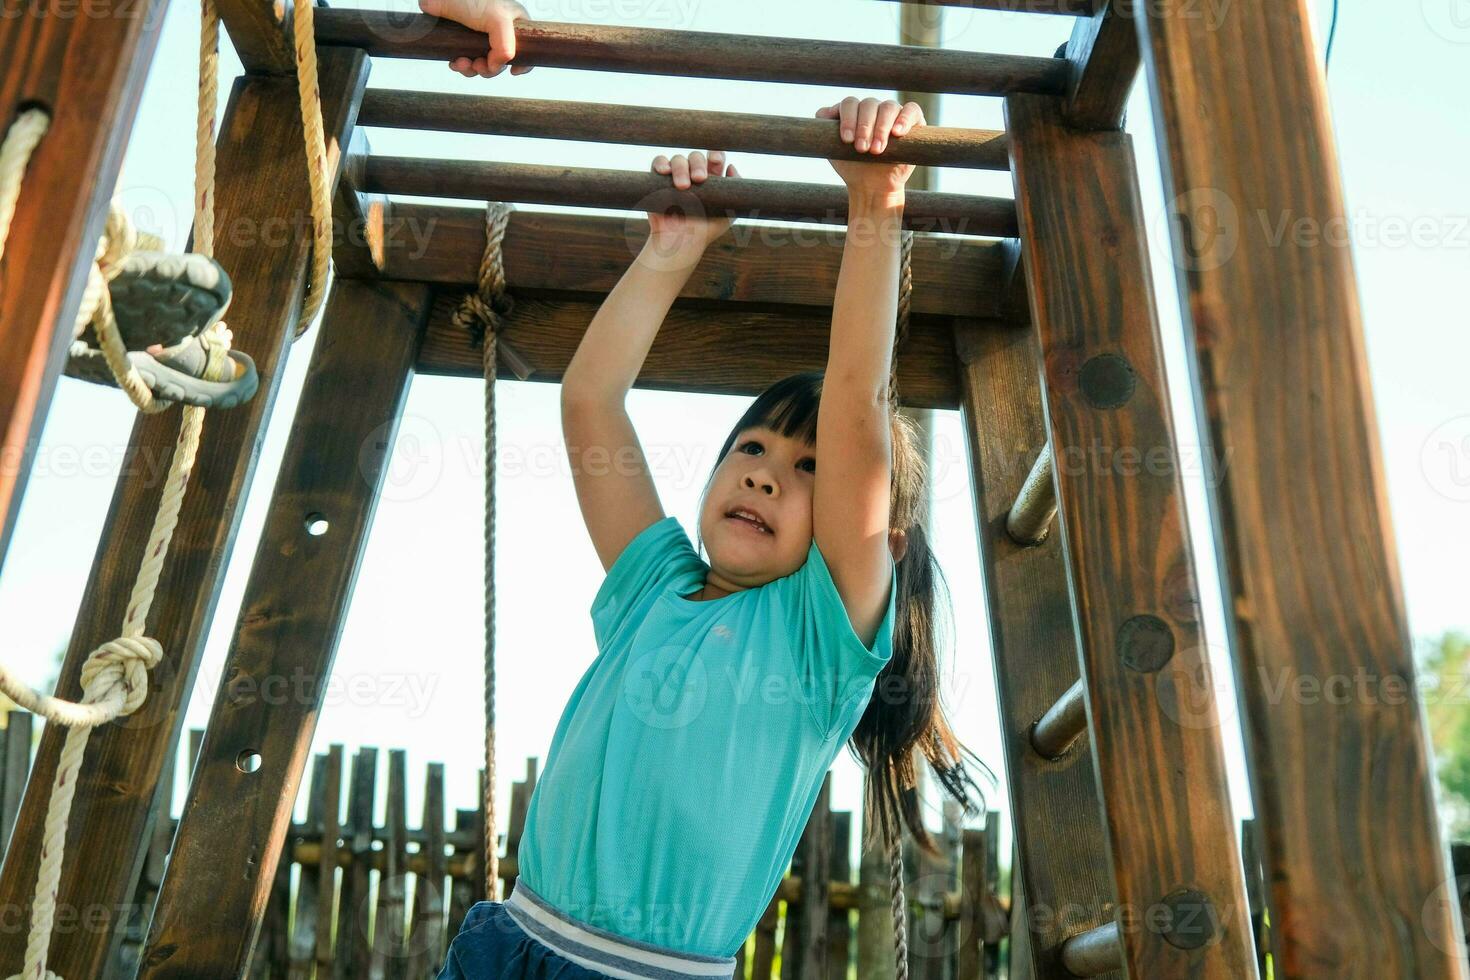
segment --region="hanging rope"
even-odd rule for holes
[[[300,106],[303,126],[314,234],[310,275],[306,294],[295,332],[296,339],[304,334],[320,309],[326,294],[332,246],[331,202],[319,87],[314,28],[314,0],[294,0],[293,34]],[[205,0],[212,10],[213,0]]]
[[[896,323],[894,344],[892,352],[889,391],[891,408],[895,411],[899,409],[898,379],[898,353],[908,337],[912,294],[912,261],[913,231],[903,230],[901,234],[899,292],[896,310]]]
[[[485,503],[484,522],[484,629],[485,778],[483,788],[484,835],[482,840],[487,900],[496,901],[499,881],[497,818],[495,804],[496,769],[495,762],[495,605],[494,601],[496,413],[495,408],[495,381],[497,373],[498,336],[515,304],[507,291],[503,262],[502,244],[512,208],[504,203],[490,203],[486,211],[486,245],[479,270],[477,291],[466,294],[450,319],[455,327],[469,332],[473,340],[481,345],[484,383]],[[520,358],[506,343],[506,354]]]
[[[891,891],[891,911],[895,941],[895,980],[908,980],[908,959],[906,901],[903,882],[903,867],[901,843],[901,833],[895,833],[889,840],[889,864]]]
[[[72,702],[37,692],[0,665],[0,687],[17,705],[68,729],[58,762],[43,828],[41,852],[23,969],[9,980],[62,980],[46,967],[54,919],[70,811],[91,729],[137,711],[148,698],[147,672],[163,658],[161,643],[144,632],[200,443],[205,409],[188,405],[183,410],[179,436],[119,636],[93,651],[81,667],[81,701]],[[120,208],[113,206],[96,252],[73,333],[78,337],[89,323],[119,384],[141,412],[159,412],[169,404],[154,398],[127,360],[125,345],[118,333],[107,284],[124,258],[136,248],[161,249],[161,240],[136,232]],[[330,257],[330,215],[310,7],[298,1],[297,57],[315,230],[313,278],[297,333],[304,330],[319,307],[326,280],[325,263]],[[218,17],[212,0],[202,0],[199,97],[197,118],[195,220],[198,253],[212,257],[218,48]],[[0,148],[0,256],[9,232],[23,172],[49,121],[43,111],[31,110],[17,117]],[[205,377],[218,381],[235,368],[227,359],[231,333],[221,320],[202,335],[208,353]]]

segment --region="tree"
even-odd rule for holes
[[[1440,791],[1441,821],[1451,839],[1470,840],[1470,637],[1458,632],[1448,632],[1427,644],[1421,657],[1419,676]]]

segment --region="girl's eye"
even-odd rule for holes
[[[758,451],[762,449],[761,444],[753,440],[743,442],[739,448],[739,452],[745,452],[753,447]]]
[[[816,461],[812,458],[805,458],[797,465],[807,467],[808,472],[815,473],[816,471]]]

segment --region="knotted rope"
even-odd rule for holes
[[[81,701],[71,702],[35,691],[0,664],[0,687],[16,704],[68,729],[58,761],[45,821],[24,966],[11,980],[62,980],[46,968],[70,811],[91,729],[139,710],[148,696],[147,672],[162,660],[162,644],[143,633],[200,444],[205,409],[188,405],[183,410],[179,436],[119,636],[90,653],[80,672]],[[138,233],[115,204],[96,252],[74,330],[75,338],[91,323],[115,379],[142,412],[159,412],[169,404],[153,397],[127,359],[125,345],[118,333],[107,285],[126,256],[136,248],[162,248],[160,239]],[[297,0],[297,62],[315,231],[313,276],[297,332],[299,337],[320,305],[330,253],[330,214],[310,1]],[[202,0],[199,101],[197,114],[195,222],[197,252],[212,257],[218,49],[218,16],[212,0]],[[30,110],[19,115],[0,146],[0,257],[8,236],[25,167],[50,122],[44,111]],[[217,381],[235,369],[227,357],[231,333],[221,321],[201,335],[208,351],[206,377]]]
[[[503,344],[508,363],[523,381],[531,371],[519,354],[499,337],[515,304],[507,290],[502,245],[512,208],[505,203],[486,204],[486,245],[479,270],[477,291],[466,294],[450,319],[454,326],[470,333],[472,340],[481,345],[484,388],[485,495],[484,526],[484,631],[485,778],[483,788],[484,825],[483,846],[486,898],[495,902],[499,883],[497,815],[495,805],[496,768],[495,735],[495,620],[494,581],[496,492],[495,487],[496,435],[495,389],[498,350]]]
[[[891,911],[895,941],[895,980],[908,980],[908,959],[906,901],[903,882],[903,866],[900,833],[895,833],[889,840],[889,864],[891,891]]]

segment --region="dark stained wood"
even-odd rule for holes
[[[834,907],[830,909],[826,928],[828,949],[825,980],[847,980],[849,964],[852,931],[847,909]],[[831,827],[832,841],[830,855],[830,881],[846,885],[850,883],[851,873],[850,847],[851,843],[852,813],[843,811],[831,813]]]
[[[958,944],[955,975],[957,980],[984,980],[984,969],[982,957],[986,887],[986,834],[985,830],[968,828],[963,830],[963,846],[961,862],[960,883],[963,898],[961,906],[963,914],[957,927]]]
[[[636,211],[676,211],[837,224],[847,224],[848,191],[840,184],[819,184],[711,176],[687,191],[673,191],[668,178],[653,172],[464,160],[371,156],[364,162],[361,190],[382,194],[579,206]],[[905,197],[904,226],[913,230],[993,237],[1015,237],[1016,231],[1014,204],[1010,199],[931,191],[910,191]]]
[[[1217,715],[1200,619],[1200,608],[1153,293],[1131,139],[1123,133],[1078,133],[1067,128],[1056,100],[1018,96],[1007,101],[1016,189],[1034,322],[1040,339],[1060,522],[1072,588],[1072,606],[1084,667],[1090,734],[1119,905],[1141,919],[1146,909],[1162,922],[1172,896],[1186,889],[1205,897],[1184,899],[1193,920],[1170,933],[1156,926],[1123,930],[1123,953],[1131,976],[1254,977],[1249,922]]]
[[[339,894],[335,947],[330,974],[337,980],[357,980],[367,973],[370,875],[375,833],[373,815],[376,785],[377,748],[362,746],[354,757],[351,769],[347,822],[343,834],[350,857],[350,864],[343,874]]]
[[[405,913],[407,879],[406,770],[406,754],[404,749],[391,749],[389,753],[389,780],[385,817],[385,832],[381,854],[383,859],[378,882],[370,974],[388,980],[403,980],[406,976],[407,939]]]
[[[8,847],[30,770],[33,733],[33,714],[19,710],[11,710],[6,713],[6,725],[3,731],[3,751],[0,755],[0,763],[3,767],[3,788],[0,792],[0,848]]]
[[[1388,503],[1351,254],[1345,243],[1275,231],[1283,219],[1321,230],[1347,221],[1324,81],[1305,4],[1227,4],[1209,21],[1183,15],[1183,0],[1168,0],[1137,9],[1161,140],[1167,148],[1165,198],[1176,202],[1173,234],[1182,310],[1211,457],[1230,461],[1210,478],[1216,539],[1267,884],[1276,977],[1465,977],[1434,796],[1434,773],[1425,737]],[[1347,677],[1368,680],[1347,698],[1323,693]],[[1302,697],[1297,683],[1322,685]]]
[[[335,839],[336,813],[332,815],[331,841],[328,836],[325,808],[327,788],[329,756],[320,753],[313,758],[305,829],[308,833],[321,827],[322,848],[327,858],[314,870],[302,867],[298,885],[294,918],[291,925],[287,962],[288,980],[310,980],[319,928],[331,931],[330,904],[325,919],[320,917],[321,867],[335,868],[336,849],[330,845]],[[284,867],[291,862],[282,861]]]
[[[215,0],[220,19],[245,70],[257,74],[294,75],[295,61],[290,35],[292,0]]]
[[[422,822],[422,842],[420,847],[424,868],[416,877],[409,947],[408,975],[412,977],[435,976],[443,963],[447,946],[442,919],[445,908],[445,883],[447,868],[445,849],[444,768],[442,763],[428,763]]]
[[[847,233],[840,228],[788,227],[742,221],[710,245],[680,294],[681,299],[704,305],[750,304],[773,308],[831,307]],[[647,241],[647,220],[598,215],[550,213],[517,209],[510,216],[502,246],[508,288],[518,297],[599,299],[614,287]],[[486,239],[484,209],[393,203],[384,223],[384,278],[473,286],[476,282]],[[912,257],[912,313],[990,318],[1010,315],[999,305],[1008,281],[1007,250],[999,243],[976,239],[915,234]],[[1023,302],[1015,312],[1023,321],[1030,313]]]
[[[429,286],[342,280],[332,290],[262,535],[200,758],[194,774],[149,939],[149,966],[139,976],[231,976],[245,961],[258,927],[263,888],[278,860],[359,566],[428,312]],[[403,878],[401,844],[404,759],[390,753],[388,831],[392,836],[378,910],[385,917],[401,915]],[[374,955],[401,964],[401,928],[382,924]],[[260,770],[246,775],[235,764],[240,752],[260,753]],[[306,523],[315,514],[328,522],[325,534],[312,535]],[[289,697],[269,697],[271,690],[290,690]]]
[[[1029,905],[1016,901],[1012,909],[1012,970],[1020,976],[1061,977],[1060,945],[1069,933],[1112,920],[1114,901],[1106,838],[1099,818],[1094,763],[1084,741],[1057,760],[1041,759],[1031,747],[1030,727],[1078,678],[1078,661],[1061,535],[1053,534],[1035,546],[1019,546],[1006,531],[1006,517],[1039,449],[1047,440],[1038,375],[1036,341],[1029,330],[963,320],[955,326],[954,341],[961,364],[962,410],[973,475],[976,517],[989,611],[989,625],[1017,855],[1012,874],[1014,895],[1026,894]],[[1017,948],[1018,935],[1030,951]]]
[[[294,78],[246,78],[237,85],[220,139],[217,196],[220,262],[230,271],[236,289],[230,316],[235,345],[253,356],[261,374],[261,390],[245,405],[210,415],[147,628],[165,649],[164,662],[149,675],[150,697],[136,715],[92,733],[76,792],[58,901],[61,907],[123,910],[131,900],[148,841],[158,776],[177,745],[181,721],[218,597],[225,566],[279,379],[284,353],[294,329],[310,246],[306,172]],[[93,649],[117,636],[164,482],[154,475],[165,471],[178,434],[178,412],[139,417],[130,436],[129,458],[149,462],[125,470],[119,480],[56,690],[61,697],[80,698],[80,668]],[[24,912],[15,931],[0,931],[0,964],[20,964],[36,874],[39,838],[63,737],[61,729],[47,726],[15,833],[27,846],[9,850],[0,880],[0,904]],[[361,53],[327,51],[320,64],[329,163],[335,171],[337,144],[349,127],[367,72]],[[53,947],[50,968],[66,978],[98,976],[126,917],[113,913],[105,928],[79,931]],[[282,247],[261,247],[261,231],[303,228]]]
[[[1068,76],[1067,64],[1055,59],[875,44],[538,21],[517,21],[517,55],[512,64],[648,74],[933,91],[978,95],[999,95],[1014,91],[1063,94]],[[371,56],[446,61],[460,55],[483,55],[489,44],[485,35],[455,23],[426,16],[365,9],[334,8],[315,11],[316,34],[319,44],[361,47]]]
[[[1072,80],[1064,107],[1064,115],[1069,125],[1079,129],[1100,130],[1121,130],[1127,100],[1138,75],[1141,61],[1137,31],[1128,12],[1141,0],[1120,0],[1116,5],[1109,0],[1104,0],[1103,8],[1090,17],[1077,21],[1066,48],[1066,57],[1072,68]]]
[[[830,315],[691,308],[676,304],[665,320],[640,373],[637,387],[661,390],[755,395],[775,381],[797,371],[824,370],[830,336]],[[522,353],[532,368],[530,381],[559,382],[600,302],[591,301],[519,299],[503,338]],[[904,403],[915,407],[953,407],[958,403],[954,359],[946,319],[914,317],[899,356],[899,387]],[[480,351],[467,333],[453,326],[449,318],[463,293],[440,292],[416,370],[423,374],[482,377]],[[500,365],[500,377],[514,378],[508,366]],[[751,343],[756,338],[779,338],[778,343]]]
[[[726,150],[832,159],[869,160],[873,157],[840,140],[836,121],[811,118],[552,100],[462,95],[372,88],[365,97],[359,121],[363,126],[660,146],[718,147]],[[1003,131],[943,127],[930,124],[892,141],[884,151],[885,160],[925,165],[1003,170],[1010,166]]]
[[[830,807],[831,791],[831,772],[825,775],[794,857],[792,873],[802,878],[801,898],[794,908],[788,903],[788,926],[783,943],[783,966],[794,966],[793,980],[825,980],[829,915],[830,866],[833,843]]]
[[[1097,0],[901,0],[905,3],[920,5],[945,6],[1015,12],[1080,16],[1090,16],[1094,11]]]
[[[81,296],[167,6],[167,0],[102,0],[87,7],[85,16],[65,0],[38,0],[4,7],[0,27],[0,142],[22,108],[42,107],[50,114],[50,126],[32,155],[24,176],[0,266],[0,566],[4,559],[40,435],[61,370]]]

